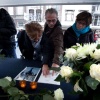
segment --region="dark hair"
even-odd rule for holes
[[[85,21],[87,26],[89,26],[91,24],[92,20],[92,16],[89,12],[85,11],[84,11],[80,13],[76,16],[76,22],[79,21]]]
[[[52,13],[50,14],[55,13],[58,17],[58,13],[57,10],[53,8],[50,8],[45,11],[45,15],[48,13]]]

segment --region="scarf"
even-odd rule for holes
[[[88,26],[82,29],[78,30],[76,27],[76,23],[75,22],[72,26],[72,28],[76,34],[78,38],[81,34],[83,34],[87,33],[90,29],[90,27]]]

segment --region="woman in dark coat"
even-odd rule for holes
[[[40,44],[42,33],[42,27],[39,23],[31,21],[32,22],[30,22],[26,24],[25,25],[25,30],[20,31],[18,34],[18,42],[19,48],[22,54],[23,58],[28,59],[32,59],[30,60],[34,59],[37,60],[41,60],[41,48]]]
[[[76,43],[84,44],[85,43],[90,43],[94,42],[94,35],[90,27],[90,25],[92,21],[92,16],[89,12],[85,11],[82,11],[84,12],[79,13],[76,18],[76,22],[70,27],[65,31],[64,36],[64,49],[69,48],[74,45],[76,45]]]

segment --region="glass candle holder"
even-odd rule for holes
[[[30,85],[31,90],[32,89],[36,89],[37,87],[37,82],[31,82]]]
[[[26,86],[26,81],[25,80],[21,80],[20,82],[19,80],[19,84],[21,88],[25,88]]]

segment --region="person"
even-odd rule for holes
[[[23,57],[23,58],[33,60],[31,59],[37,60],[41,60],[41,48],[40,44],[42,33],[43,30],[41,25],[37,22],[32,21],[26,24],[25,25],[25,30],[20,31],[17,36],[18,38],[18,45]]]
[[[52,67],[59,67],[60,63],[59,58],[62,53],[63,55],[63,33],[60,22],[59,23],[58,16],[58,11],[57,13],[56,9],[52,8],[48,9],[47,9],[45,13],[45,15],[46,23],[45,23],[43,35],[41,40],[42,52],[43,57],[42,62],[42,66],[43,64],[42,68],[42,72],[44,76],[48,75],[49,73],[49,68]]]
[[[64,38],[63,36],[64,41],[63,39],[64,45],[64,50],[67,48],[69,48],[74,45],[76,45],[76,43],[84,44],[85,43],[90,43],[94,42],[94,35],[90,27],[90,25],[92,21],[92,16],[89,12],[85,11],[84,11],[80,13],[76,16],[76,20],[75,23],[64,32]]]
[[[17,32],[16,29],[15,24],[12,18],[7,11],[3,8],[1,8],[0,11],[0,51],[1,49],[0,55],[4,55],[6,57],[11,57],[16,58],[16,52],[15,43],[16,45],[15,40],[15,36]]]

